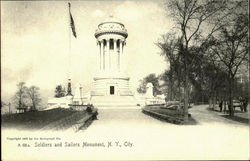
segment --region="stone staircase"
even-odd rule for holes
[[[124,109],[125,108],[135,108],[137,106],[137,102],[134,96],[92,96],[90,102],[96,107],[100,109],[101,108],[109,108],[107,109],[113,108],[117,109],[118,108]]]

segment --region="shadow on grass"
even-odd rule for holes
[[[207,110],[210,111],[221,112],[221,111],[217,109],[213,109],[208,107]]]
[[[219,109],[215,109],[207,107],[207,110],[210,111],[217,112],[226,113],[230,112],[228,110],[224,111],[225,110],[220,111]]]
[[[226,118],[230,120],[236,121],[242,123],[249,124],[249,119],[247,118],[245,118],[237,116],[231,116],[229,115],[229,111],[227,110],[224,112],[222,112],[220,113],[225,115],[217,115],[225,118]],[[220,112],[219,110],[215,109],[207,108],[208,111],[219,112]],[[238,114],[243,113],[245,113],[238,110],[235,110],[234,112],[235,114],[240,113]]]
[[[189,119],[187,123],[184,124],[186,125],[198,125],[199,124],[193,117],[189,117]]]
[[[249,119],[240,117],[238,116],[222,115],[222,117],[227,118],[227,119],[239,122],[247,124],[249,124]]]
[[[229,110],[227,110],[224,112],[224,110],[221,111],[218,109],[209,108],[208,106],[207,110],[210,111],[211,111],[225,113],[229,113]],[[245,113],[241,111],[236,109],[234,112],[235,113]]]

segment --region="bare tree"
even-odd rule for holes
[[[17,84],[17,87],[18,89],[15,95],[14,96],[14,100],[17,105],[17,109],[20,109],[21,108],[26,110],[27,106],[27,95],[26,90],[27,92],[27,87],[25,86],[25,82],[21,82]]]
[[[175,80],[177,80],[178,87],[179,91],[179,98],[177,99],[181,100],[181,85],[183,81],[182,74],[183,63],[182,63],[180,54],[179,53],[180,43],[180,39],[176,38],[175,33],[169,33],[165,35],[164,35],[160,38],[156,44],[161,50],[160,55],[164,56],[167,62],[169,62],[170,68],[169,70],[162,74],[162,79],[169,82],[168,85],[168,98],[169,100],[173,100],[175,98],[177,91],[175,90],[174,89]]]
[[[172,0],[167,3],[168,10],[170,11],[170,14],[176,22],[178,31],[180,32],[180,37],[181,45],[179,49],[180,53],[183,57],[184,71],[184,115],[186,122],[188,119],[188,103],[189,75],[189,70],[191,62],[188,61],[190,53],[190,45],[195,44],[198,46],[199,41],[196,40],[204,39],[203,43],[210,39],[214,32],[216,32],[222,25],[222,18],[226,15],[221,13],[225,8],[225,1],[220,1],[210,0],[206,1],[198,0]],[[212,19],[214,20],[210,22],[210,27],[205,26],[208,24],[205,24]],[[205,30],[207,32],[201,32]],[[202,42],[199,44],[202,45]]]
[[[229,20],[231,23],[228,25],[220,29],[220,32],[217,39],[217,43],[214,49],[214,51],[217,55],[219,60],[223,63],[226,68],[227,73],[228,85],[228,91],[229,95],[228,99],[229,105],[229,110],[230,116],[234,115],[233,105],[232,98],[233,100],[234,81],[235,77],[240,66],[244,60],[247,60],[248,48],[248,24],[247,1],[243,1],[241,2],[235,2],[235,8],[238,8]]]
[[[39,90],[39,88],[35,86],[30,86],[32,87],[28,88],[27,92],[28,96],[31,101],[31,109],[32,111],[36,111],[37,109],[37,107],[41,101]]]

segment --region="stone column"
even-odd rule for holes
[[[101,50],[101,65],[100,63],[101,67],[101,71],[105,70],[104,69],[104,42],[102,39],[100,42],[101,44],[101,48],[100,46]]]
[[[101,58],[100,45],[98,39],[97,41],[97,53],[99,57],[99,70],[101,70]]]
[[[123,44],[123,57],[122,64],[123,62],[122,67],[123,72],[125,72],[126,66],[127,61],[126,60],[127,55],[126,54],[126,41],[124,41]]]
[[[123,44],[121,39],[119,43],[120,43],[119,49],[120,47],[119,54],[119,70],[121,73],[122,69],[122,63],[123,49]]]
[[[117,63],[115,62],[117,62],[117,41],[115,38],[113,42],[114,44],[114,49],[113,58],[113,62]],[[113,64],[112,65],[113,69],[111,69],[117,71],[118,67],[117,69],[117,64]]]
[[[105,53],[105,55],[107,59],[106,69],[109,70],[110,68],[110,39],[105,40],[107,41],[107,53]]]

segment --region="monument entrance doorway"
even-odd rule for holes
[[[114,86],[110,86],[110,95],[114,95],[115,91],[115,90]]]

